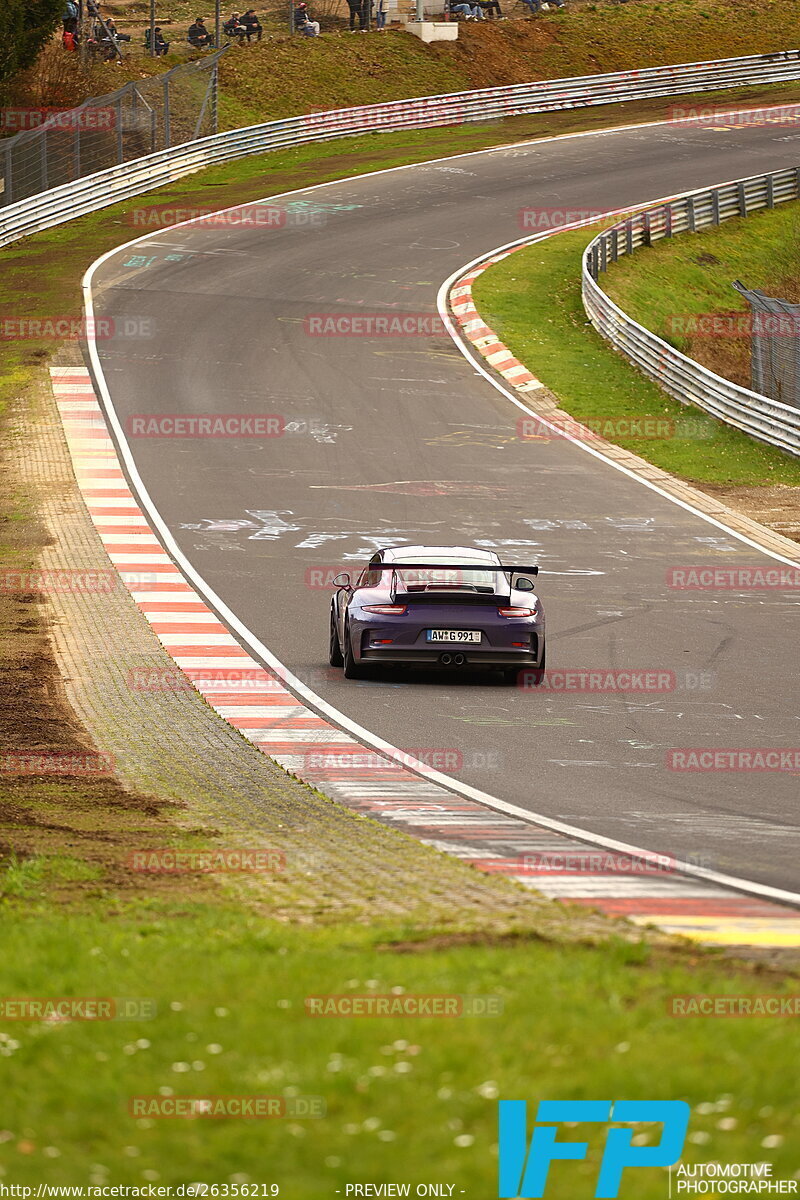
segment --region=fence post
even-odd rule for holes
[[[163,79],[164,99],[164,149],[169,148],[171,144],[170,102],[169,79],[168,75]]]
[[[737,185],[739,211],[741,216],[748,216],[748,207],[745,183],[741,180]]]
[[[671,204],[668,204],[664,210],[665,215],[664,236],[669,239],[673,236],[673,213]]]
[[[121,165],[124,161],[124,145],[122,125],[122,96],[117,98],[115,105],[116,113],[117,137],[117,163]]]
[[[720,204],[719,191],[715,188],[711,193],[712,217],[712,224],[715,226],[719,226],[720,222]]]
[[[212,69],[211,98],[211,116],[212,134],[218,133],[218,97],[219,75],[219,63],[217,59]]]
[[[774,178],[772,174],[768,174],[766,178],[767,185],[766,192],[766,200],[767,208],[770,209],[774,208]]]
[[[693,196],[689,196],[687,199],[687,219],[688,231],[694,233],[696,230],[695,209]]]
[[[3,204],[11,204],[13,201],[13,179],[12,156],[12,146],[8,144],[5,148],[4,183]]]
[[[48,185],[47,136],[46,130],[42,130],[39,135],[40,147],[40,163],[42,182],[42,190],[46,192]]]

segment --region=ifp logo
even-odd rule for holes
[[[499,1197],[503,1200],[510,1198],[539,1198],[544,1196],[551,1162],[558,1160],[581,1160],[586,1157],[588,1142],[557,1142],[558,1124],[566,1122],[587,1122],[607,1124],[611,1121],[636,1124],[650,1122],[664,1124],[661,1139],[655,1146],[632,1146],[633,1129],[608,1128],[594,1197],[603,1199],[617,1197],[625,1167],[666,1167],[674,1164],[682,1154],[690,1113],[689,1105],[683,1101],[543,1101],[539,1103],[530,1148],[527,1139],[527,1107],[525,1101],[505,1100],[499,1102]]]

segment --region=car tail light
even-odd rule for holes
[[[363,607],[363,611],[383,615],[403,615],[407,610],[406,605],[381,604],[383,605],[371,605]]]
[[[498,615],[506,617],[532,617],[537,615],[537,608],[513,607],[511,608],[498,608]]]

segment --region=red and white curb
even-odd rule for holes
[[[705,941],[787,946],[800,944],[800,920],[792,909],[665,869],[643,873],[636,863],[597,849],[588,837],[584,841],[492,809],[423,778],[387,756],[368,748],[300,701],[274,673],[248,654],[191,586],[157,539],[128,485],[87,369],[72,367],[51,368],[52,383],[79,487],[109,558],[152,629],[181,672],[221,717],[283,768],[345,806],[392,825],[487,872],[508,875],[552,898],[589,906]],[[524,388],[535,378],[519,371],[515,377]],[[523,365],[499,359],[507,371]]]
[[[485,270],[521,249],[527,248],[527,242],[496,253],[468,271],[449,292],[450,307],[465,337],[486,360],[515,390],[527,394],[542,390],[544,386],[523,363],[516,359],[480,315],[473,301],[472,288],[475,281]]]

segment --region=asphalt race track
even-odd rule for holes
[[[799,597],[788,591],[733,592],[675,591],[666,584],[670,566],[769,566],[773,560],[567,442],[525,442],[515,436],[519,412],[481,377],[447,337],[313,337],[305,331],[309,314],[435,313],[437,289],[460,265],[522,235],[518,215],[523,206],[608,210],[796,163],[800,135],[780,125],[722,131],[659,126],[519,146],[402,169],[294,194],[286,201],[290,219],[283,228],[192,227],[167,229],[103,261],[92,282],[96,316],[114,316],[117,330],[150,328],[152,336],[115,336],[97,343],[103,374],[122,422],[136,414],[281,414],[286,435],[270,439],[132,438],[129,443],[143,481],[186,557],[247,627],[317,694],[377,735],[406,750],[450,750],[454,776],[505,800],[600,834],[773,886],[797,890],[800,855],[797,775],[786,773],[677,773],[666,768],[671,747],[792,747],[798,745],[796,638]],[[550,668],[621,667],[675,671],[675,691],[649,696],[524,691],[483,676],[393,676],[381,681],[348,682],[326,665],[329,590],[319,586],[326,571],[400,541],[495,546],[510,559],[540,562],[539,592],[547,607]]]

